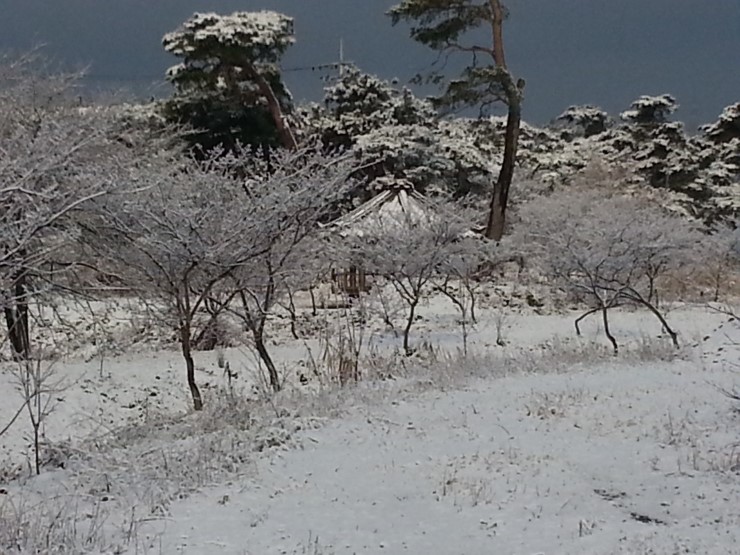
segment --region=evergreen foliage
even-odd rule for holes
[[[164,113],[170,121],[190,126],[195,130],[189,137],[190,143],[207,151],[219,146],[232,151],[237,143],[258,146],[275,146],[280,144],[279,131],[265,94],[264,83],[268,85],[284,113],[292,109],[292,99],[282,79],[278,65],[283,54],[294,41],[292,19],[276,12],[264,11],[260,12],[237,12],[227,16],[210,13],[196,13],[177,30],[164,36],[163,43],[165,50],[182,59],[181,63],[170,68],[166,76],[175,88],[174,96],[164,105]]]

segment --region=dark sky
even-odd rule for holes
[[[682,105],[677,117],[692,127],[715,119],[724,106],[740,101],[740,0],[508,0],[511,16],[505,28],[510,69],[527,81],[525,120],[544,124],[570,104],[594,103],[616,114],[641,94],[673,93]],[[23,49],[40,43],[47,44],[46,53],[64,64],[89,65],[89,82],[103,89],[123,84],[132,91],[167,91],[152,85],[175,60],[161,50],[161,37],[196,11],[228,12],[273,9],[295,17],[297,42],[286,57],[283,67],[293,69],[337,60],[339,38],[344,38],[346,57],[367,71],[403,82],[432,63],[436,54],[412,42],[403,26],[392,27],[384,11],[395,2],[390,0],[0,0],[0,49]],[[321,96],[321,71],[287,71],[286,80],[297,98],[316,100]]]

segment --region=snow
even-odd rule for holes
[[[30,477],[31,429],[25,412],[0,438],[0,545],[24,554],[49,552],[49,541],[66,553],[354,553],[564,553],[737,553],[740,542],[738,404],[722,393],[737,389],[740,327],[725,315],[701,305],[667,305],[669,322],[679,331],[683,350],[674,351],[649,312],[614,310],[610,324],[623,350],[612,358],[598,317],[584,321],[584,338],[574,337],[575,316],[544,281],[520,284],[494,278],[497,284],[479,286],[478,323],[461,326],[459,311],[440,294],[423,299],[411,332],[414,356],[401,356],[404,305],[380,298],[360,299],[345,313],[347,300],[325,290],[317,293],[319,315],[312,315],[306,292],[295,293],[297,340],[291,336],[287,313],[278,307],[268,320],[268,346],[286,382],[285,392],[268,395],[249,343],[229,340],[231,348],[196,354],[196,375],[207,403],[202,414],[192,413],[181,357],[172,343],[172,329],[132,301],[112,300],[109,307],[96,306],[96,324],[77,308],[55,306],[59,314],[33,320],[43,333],[34,339],[63,385],[50,396],[55,411],[43,426],[43,473]],[[586,138],[523,124],[513,217],[524,215],[521,205],[567,186],[618,187],[626,193],[650,194],[671,209],[701,218],[732,217],[740,210],[738,138],[733,135],[738,109],[730,106],[704,136],[688,137],[681,124],[664,121],[677,105],[671,96],[638,98],[622,124]],[[485,192],[498,171],[504,119],[435,119],[430,103],[371,77],[347,71],[344,80],[328,91],[326,109],[316,109],[309,126],[353,150],[362,164],[374,162],[370,191],[400,182],[409,188],[383,193],[339,222],[360,237],[396,221],[438,221],[411,187]],[[290,18],[263,12],[228,16],[197,14],[181,32],[168,35],[169,49],[187,60],[170,75],[176,80],[187,67],[196,41],[234,47],[242,41],[277,52],[293,41]],[[331,365],[332,350],[361,338],[360,382],[340,389]],[[0,361],[0,430],[22,406],[13,362]],[[111,115],[134,127],[160,117],[152,105],[110,108]],[[606,116],[595,107],[566,111],[575,123]],[[58,326],[47,323],[60,315],[66,320]],[[76,115],[96,115],[85,106]],[[233,337],[245,337],[234,325]]]
[[[577,553],[662,552],[682,545],[692,553],[731,553],[740,539],[739,512],[733,498],[739,490],[736,478],[703,472],[704,461],[692,462],[692,444],[715,432],[731,440],[730,421],[717,407],[699,404],[703,380],[713,375],[687,365],[658,365],[648,368],[612,364],[584,373],[474,381],[461,391],[432,393],[363,411],[305,435],[302,450],[280,453],[259,462],[254,479],[237,484],[210,488],[174,506],[161,539],[164,553],[306,553],[314,538],[320,553]]]
[[[277,45],[284,47],[295,42],[292,36],[293,20],[285,15],[272,11],[263,10],[258,12],[236,12],[230,15],[222,15],[214,13],[196,13],[184,23],[182,29],[165,35],[163,39],[165,50],[179,56],[189,56],[205,46],[215,42],[223,46],[240,47],[248,45],[252,48],[273,48]]]
[[[386,190],[348,214],[332,223],[331,227],[336,229],[342,236],[365,237],[371,237],[391,232],[399,228],[422,226],[437,221],[439,217],[435,214],[431,208],[424,206],[424,198],[410,189],[400,188],[396,190]],[[401,187],[404,184],[395,183],[390,186]]]
[[[717,122],[703,126],[700,128],[706,137],[715,142],[726,142],[735,139],[740,139],[740,102],[733,105],[727,106],[721,114]]]
[[[633,102],[629,110],[625,111],[620,114],[621,119],[628,122],[643,123],[661,123],[665,122],[670,114],[677,110],[678,106],[675,98],[669,94],[665,94],[656,96],[643,95]]]
[[[285,412],[250,401],[248,418],[265,423],[242,428],[215,415],[207,426],[192,415],[181,418],[188,405],[181,361],[175,351],[158,350],[113,356],[104,361],[101,377],[99,360],[63,359],[57,368],[71,382],[45,432],[55,442],[68,438],[71,451],[92,448],[80,440],[135,421],[153,424],[120,436],[120,449],[70,458],[64,470],[46,469],[40,478],[2,483],[1,503],[26,497],[100,496],[103,476],[112,483],[106,528],[118,547],[100,552],[184,554],[381,553],[438,554],[483,553],[733,553],[740,539],[740,522],[736,414],[720,390],[737,386],[738,329],[724,315],[702,306],[675,306],[668,315],[688,349],[678,358],[656,347],[657,324],[649,313],[618,310],[612,318],[613,331],[627,347],[618,359],[607,355],[598,317],[584,321],[584,338],[574,338],[572,313],[541,314],[510,305],[503,323],[494,292],[479,308],[479,322],[469,337],[471,355],[465,362],[455,350],[461,339],[455,309],[441,297],[426,299],[413,335],[416,345],[435,345],[433,358],[392,362],[393,381],[369,381],[341,390],[307,389],[292,401],[283,397]],[[314,340],[294,340],[277,320],[275,358],[290,369],[303,358]],[[225,381],[215,353],[198,353],[197,372],[210,401]],[[376,358],[392,352],[400,341],[373,318],[367,337]],[[249,355],[238,347],[222,354],[240,374],[239,387],[250,391]],[[20,422],[0,442],[15,459],[25,451],[27,426]],[[120,533],[133,506],[138,517],[134,542],[124,549]],[[161,474],[162,457],[185,475]],[[3,392],[12,392],[7,364],[0,377]],[[503,324],[506,347],[495,346],[496,327]],[[0,404],[0,423],[5,421],[13,403]]]

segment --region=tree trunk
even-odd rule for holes
[[[505,56],[503,33],[504,10],[500,0],[489,0],[489,4],[491,9],[492,19],[491,24],[492,28],[493,50],[494,60],[497,66],[503,69],[507,68]]]
[[[509,194],[514,172],[518,146],[521,118],[521,92],[515,88],[515,93],[507,95],[508,113],[505,137],[503,163],[493,190],[486,229],[485,236],[491,240],[500,241],[504,234],[506,214]],[[511,87],[517,87],[512,82]]]
[[[253,336],[255,343],[255,347],[261,359],[267,368],[269,377],[270,385],[275,393],[277,393],[281,390],[281,386],[278,373],[274,363],[264,343],[263,334],[259,331],[254,331]]]
[[[191,341],[191,332],[189,323],[181,323],[180,328],[180,340],[182,353],[186,363],[187,373],[187,380],[193,401],[194,410],[199,411],[203,409],[203,404],[201,394],[195,380],[195,366],[192,354]]]
[[[512,182],[517,153],[521,119],[521,105],[524,86],[524,80],[515,82],[507,67],[505,53],[503,32],[504,10],[500,0],[489,0],[492,17],[491,23],[492,33],[492,53],[495,64],[499,72],[498,78],[505,92],[508,111],[502,166],[493,189],[485,235],[489,239],[499,241],[503,236],[505,228],[505,219],[510,187]]]
[[[580,327],[580,322],[589,316],[601,310],[601,308],[595,308],[589,310],[581,315],[576,319],[574,323],[576,331],[577,337],[582,335]]]
[[[33,430],[34,460],[34,464],[35,472],[37,476],[41,474],[40,441],[40,422],[33,421]],[[37,394],[37,405],[40,401],[40,398]]]
[[[6,306],[4,310],[7,329],[8,331],[8,335],[11,345],[12,353],[14,360],[23,360],[23,344],[19,335],[18,332],[19,323],[15,306]]]
[[[290,150],[297,150],[298,146],[295,138],[291,130],[286,121],[278,100],[271,86],[261,73],[251,64],[247,64],[246,67],[248,73],[255,81],[261,93],[265,98],[267,102],[269,110],[276,126],[280,139],[284,147]]]
[[[409,341],[410,331],[414,321],[415,315],[415,311],[418,300],[410,304],[409,316],[408,317],[403,336],[403,346],[406,356],[410,356],[412,352]]]
[[[613,352],[615,356],[618,354],[619,347],[617,341],[611,333],[608,318],[608,306],[604,304],[601,308],[602,315],[604,327],[604,331],[606,336],[611,343],[613,347]]]
[[[674,347],[679,348],[680,346],[677,333],[670,327],[666,319],[657,308],[657,305],[643,299],[637,292],[633,290],[633,299],[640,303],[653,313],[659,320],[664,330],[668,334],[672,341]]]
[[[30,336],[29,319],[27,275],[24,271],[18,277],[15,284],[16,303],[19,326],[18,331],[24,358],[28,358],[30,354]]]
[[[29,356],[30,346],[30,340],[27,280],[25,272],[22,272],[14,277],[13,289],[10,294],[8,301],[9,305],[4,308],[6,322],[14,359],[19,360],[27,360]]]

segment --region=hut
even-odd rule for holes
[[[438,217],[430,206],[424,196],[417,192],[405,182],[398,182],[390,185],[376,196],[328,225],[328,229],[341,237],[366,239],[370,241],[375,237],[397,226],[412,225],[421,225]],[[361,266],[350,266],[349,268],[332,271],[333,285],[340,291],[354,297],[369,290],[366,272]]]

